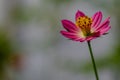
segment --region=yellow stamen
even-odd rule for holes
[[[82,17],[79,17],[76,22],[77,28],[78,26],[81,30],[84,36],[88,36],[91,35],[91,29],[92,19],[86,16]]]

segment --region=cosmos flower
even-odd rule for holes
[[[110,23],[110,17],[106,18],[101,24],[102,18],[103,16],[101,11],[96,12],[92,17],[90,17],[86,16],[83,12],[78,10],[75,15],[75,23],[71,22],[70,20],[66,20],[66,19],[61,21],[63,26],[66,30],[61,30],[60,33],[64,36],[72,40],[77,41],[83,42],[85,41],[89,41],[96,38],[100,37],[102,35],[106,34],[109,30],[111,28]]]

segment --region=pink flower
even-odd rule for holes
[[[96,38],[101,36],[102,35],[106,34],[111,27],[109,24],[110,24],[110,17],[106,18],[101,24],[102,19],[103,15],[102,17],[102,12],[100,11],[96,12],[91,18],[87,16],[82,12],[78,10],[75,16],[75,23],[72,22],[68,20],[63,20],[61,21],[63,26],[66,30],[67,31],[63,30],[62,29],[61,34],[66,37],[72,40],[77,41],[83,42],[85,41],[89,41]]]

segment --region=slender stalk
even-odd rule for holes
[[[92,49],[90,42],[91,41],[86,42],[88,43],[88,45],[91,57],[94,70],[96,78],[96,80],[99,80],[99,78],[96,66],[95,61],[93,54]]]

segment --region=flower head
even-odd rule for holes
[[[108,30],[112,27],[108,24],[110,24],[110,17],[106,18],[101,24],[102,19],[103,15],[102,17],[102,12],[100,11],[97,12],[91,17],[86,16],[84,13],[78,10],[75,15],[75,23],[72,22],[68,20],[63,20],[61,21],[63,26],[66,30],[67,31],[63,30],[62,29],[61,34],[66,37],[72,40],[77,41],[83,42],[85,41],[89,41],[98,37],[99,37],[104,34],[108,32]]]

